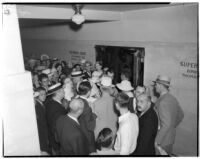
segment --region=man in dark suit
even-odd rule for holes
[[[55,127],[56,121],[61,115],[65,115],[68,113],[62,104],[62,100],[64,97],[64,91],[61,84],[59,83],[57,83],[49,88],[48,95],[52,95],[52,98],[47,101],[46,106],[46,111],[47,119],[48,129],[50,144],[52,150],[52,154],[55,155],[57,155],[59,150],[59,144],[56,140],[55,131]]]
[[[151,105],[151,101],[150,97],[146,94],[143,93],[137,97],[137,109],[140,113],[139,118],[139,135],[137,141],[137,145],[136,149],[133,154],[134,155],[150,156],[155,155],[155,149],[154,145],[157,132],[158,128],[158,118],[156,113],[152,107]]]
[[[89,105],[87,99],[90,95],[91,91],[91,86],[89,81],[83,81],[79,84],[78,89],[78,94],[80,95],[80,99],[83,101],[84,105],[83,113],[80,115],[79,120],[81,128],[85,135],[88,141],[89,153],[94,152],[96,151],[95,146],[95,140],[94,131],[96,124],[96,117]]]
[[[84,108],[84,104],[82,100],[78,99],[73,99],[70,104],[70,109],[68,114],[64,116],[59,117],[59,118],[56,123],[56,127],[59,143],[60,141],[60,154],[58,154],[62,156],[81,155],[89,155],[88,146],[87,140],[84,134],[81,129],[80,124],[78,120],[78,118],[82,113]]]
[[[42,87],[38,87],[37,90],[38,95],[35,99],[35,108],[37,120],[38,132],[40,144],[40,148],[42,155],[47,155],[51,152],[49,147],[48,130],[46,116],[46,110],[45,106],[43,102],[45,101],[46,97],[46,90]]]

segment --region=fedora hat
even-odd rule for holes
[[[62,87],[61,83],[57,83],[48,88],[47,96],[48,95],[49,95],[53,94],[57,91],[61,89]]]
[[[120,90],[125,91],[130,91],[134,89],[131,85],[130,81],[126,80],[124,80],[120,83],[116,84],[116,85]]]
[[[154,81],[153,82],[161,84],[168,86],[170,86],[171,78],[167,76],[162,75],[158,75],[157,79]]]
[[[114,85],[112,83],[112,79],[111,78],[107,76],[103,76],[100,80],[100,84],[98,85],[105,87],[114,87]]]
[[[74,77],[82,77],[83,76],[83,72],[81,71],[73,71],[71,74],[72,79]]]

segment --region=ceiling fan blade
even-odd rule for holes
[[[109,22],[111,21],[103,20],[92,20],[86,19],[84,23],[100,23],[105,22]]]

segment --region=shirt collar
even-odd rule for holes
[[[130,111],[128,111],[128,112],[124,114],[119,117],[119,123],[127,119],[130,114]]]
[[[40,100],[36,99],[37,103],[38,101],[43,107],[43,104]]]
[[[82,96],[79,97],[86,100],[88,100],[86,97]]]
[[[80,123],[78,121],[77,118],[74,117],[68,114],[67,113],[68,117],[69,117],[73,120],[78,124]]]
[[[59,101],[55,99],[52,99],[55,101],[61,104],[61,105],[63,104]]]

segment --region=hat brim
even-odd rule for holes
[[[125,91],[131,91],[135,88],[131,87],[128,89],[126,89],[122,88],[120,84],[116,84],[116,85],[120,90]]]
[[[153,84],[157,83],[162,84],[166,86],[171,87],[171,85],[169,84],[158,81],[151,81],[155,83]]]
[[[112,88],[116,86],[112,84],[109,86],[102,85],[101,83],[97,83],[98,86],[105,87],[112,87]]]
[[[47,95],[47,96],[51,95],[55,93],[62,88],[62,85],[60,85],[60,86],[50,90],[48,90]]]

